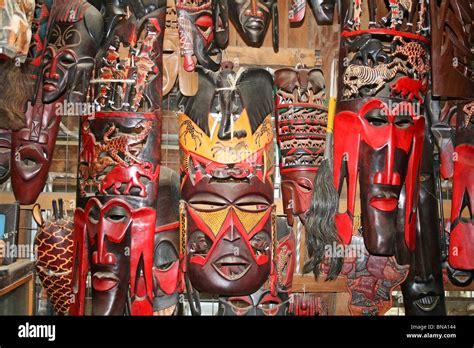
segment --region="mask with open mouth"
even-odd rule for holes
[[[290,304],[290,292],[292,284],[295,267],[295,240],[291,227],[287,224],[287,220],[285,216],[277,216],[277,235],[278,241],[274,257],[275,277],[270,276],[267,282],[256,292],[250,295],[244,296],[240,296],[220,297],[218,315],[235,316],[279,316],[288,315]]]
[[[271,123],[271,114],[273,110],[272,93],[273,83],[270,73],[260,69],[243,69],[235,73],[229,64],[217,73],[199,69],[199,89],[197,95],[183,101],[184,111],[180,116],[180,146],[182,151],[181,164],[182,178],[181,193],[182,201],[182,256],[186,258],[186,271],[193,286],[199,291],[223,295],[248,295],[258,290],[267,279],[270,272],[273,249],[273,135]]]
[[[293,225],[294,218],[299,217],[302,222],[306,223],[306,214],[309,210],[314,178],[323,158],[326,132],[327,116],[327,111],[325,91],[325,81],[321,70],[316,68],[308,69],[298,67],[294,69],[286,68],[275,71],[275,84],[278,89],[276,95],[276,103],[278,138],[278,144],[280,148],[281,159],[280,164],[282,180],[281,185],[284,211],[287,216],[289,224]]]
[[[13,133],[12,138],[12,187],[18,201],[22,204],[33,204],[44,186],[51,163],[55,144],[61,118],[63,102],[84,102],[87,89],[102,35],[102,16],[93,6],[82,0],[73,1],[56,1],[51,10],[46,47],[43,56],[39,90],[35,102],[29,104],[26,114],[26,120],[27,126]]]
[[[269,0],[265,1],[261,0],[237,0],[228,2],[229,16],[236,27],[239,33],[250,46],[261,47],[271,20],[273,23],[273,47],[275,51],[278,51],[279,41],[278,6],[276,0]]]
[[[101,51],[104,55],[96,67],[98,79],[92,81],[98,110],[92,117],[82,117],[80,126],[81,130],[79,160],[78,197],[75,224],[75,265],[72,314],[83,315],[87,273],[90,268],[92,275],[92,306],[94,315],[152,315],[155,295],[154,262],[156,236],[160,235],[156,230],[156,211],[158,196],[160,164],[162,89],[162,60],[166,5],[165,0],[148,0],[130,3],[130,16],[114,25],[107,24],[110,29],[110,35],[107,39],[108,48]]]

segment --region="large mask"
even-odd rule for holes
[[[261,47],[271,20],[273,23],[273,47],[275,51],[278,51],[279,41],[278,12],[277,1],[273,0],[266,1],[260,0],[237,0],[233,1],[228,1],[229,16],[239,33],[249,46]]]
[[[474,101],[459,105],[457,109],[457,120],[454,155],[453,192],[451,212],[451,228],[449,242],[449,249],[448,260],[450,265],[454,268],[469,271],[474,271],[474,193],[474,131]]]
[[[335,126],[334,165],[335,170],[334,185],[341,190],[345,183],[347,187],[347,212],[336,214],[336,224],[342,240],[345,244],[349,243],[352,234],[357,177],[360,182],[361,212],[364,242],[370,254],[391,256],[395,253],[396,222],[400,194],[404,184],[407,196],[404,227],[406,244],[411,251],[415,249],[415,239],[416,209],[418,186],[418,175],[422,152],[424,128],[424,119],[415,113],[410,103],[400,102],[391,108],[382,99],[374,99],[367,101],[358,101],[358,113],[343,111],[336,116]],[[339,105],[343,108],[344,102]]]
[[[164,266],[157,257],[155,244],[160,242],[156,215],[160,169],[161,106],[162,98],[162,55],[166,1],[149,1],[132,4],[130,17],[122,19],[110,27],[109,46],[103,53],[101,63],[96,67],[98,79],[93,81],[97,108],[102,111],[81,119],[78,189],[78,207],[75,218],[75,271],[73,286],[75,299],[71,314],[84,314],[85,276],[90,268],[92,275],[92,307],[94,315],[152,315],[156,294],[154,290],[157,281],[164,284],[154,272],[154,266]],[[128,298],[130,306],[125,306]]]
[[[433,162],[433,145],[427,135],[424,143],[420,174],[420,183],[418,213],[418,220],[416,228],[416,247],[413,253],[408,252],[401,237],[398,241],[397,256],[398,263],[410,264],[410,271],[405,282],[401,285],[405,310],[406,315],[446,315],[444,296],[443,277],[441,263],[440,230],[440,223],[438,215],[438,205]],[[403,214],[399,214],[399,225],[403,227]],[[402,191],[401,202],[405,199]]]
[[[12,140],[12,185],[16,198],[23,204],[33,204],[44,186],[51,163],[56,139],[61,119],[60,106],[64,101],[71,102],[85,102],[85,95],[95,61],[94,57],[98,49],[102,34],[102,17],[98,11],[85,1],[76,0],[74,1],[59,1],[55,2],[50,15],[48,42],[44,52],[39,90],[36,102],[29,104],[26,114],[27,126],[13,133]]]
[[[278,140],[281,156],[280,166],[281,178],[281,187],[283,199],[283,207],[288,219],[288,223],[292,226],[295,217],[299,217],[304,224],[306,221],[306,214],[309,209],[311,196],[313,191],[313,182],[317,171],[323,158],[327,119],[327,111],[325,95],[325,82],[321,70],[315,68],[311,69],[297,68],[285,68],[275,71],[275,84],[277,88],[276,101]]]
[[[178,25],[181,48],[181,54],[184,58],[184,69],[187,71],[194,71],[196,65],[192,58],[194,54],[198,64],[206,68],[214,71],[219,69],[221,58],[221,53],[214,40],[215,26],[212,10],[212,0],[206,0],[193,1],[185,0],[176,0],[176,7],[178,18]],[[217,61],[213,60],[212,56],[217,56]]]
[[[231,65],[225,65],[222,70],[216,73],[199,68],[199,89],[197,95],[184,101],[184,112],[179,116],[180,134],[182,183],[181,187],[182,207],[182,253],[185,258],[186,273],[194,287],[200,291],[219,295],[246,295],[256,292],[267,279],[272,268],[272,256],[274,252],[273,187],[273,134],[271,122],[273,107],[273,83],[270,73],[260,69],[244,69],[234,72]]]

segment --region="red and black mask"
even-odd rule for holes
[[[81,0],[55,2],[50,15],[48,43],[43,55],[41,85],[36,102],[29,104],[26,114],[26,120],[27,126],[13,133],[12,140],[12,184],[15,195],[21,204],[30,204],[34,202],[43,188],[52,160],[53,152],[61,118],[59,105],[65,101],[78,102],[85,100],[85,94],[90,78],[94,64],[94,57],[98,49],[102,34],[102,17],[96,9],[86,2]]]
[[[11,131],[6,129],[0,128],[0,185],[7,181],[10,176],[10,171],[11,149]]]
[[[357,113],[344,111],[337,114],[335,122],[334,168],[335,172],[334,183],[340,193],[343,185],[347,184],[347,212],[336,214],[336,223],[340,237],[345,244],[349,243],[352,235],[357,177],[359,177],[363,234],[365,244],[370,253],[378,255],[393,255],[395,250],[396,222],[400,193],[404,184],[407,196],[405,206],[405,242],[410,250],[414,250],[415,244],[416,207],[417,201],[419,169],[423,145],[424,129],[424,118],[416,115],[411,104],[402,102],[390,107],[382,99],[360,100],[356,105]],[[348,110],[347,106],[341,109]]]
[[[152,263],[153,256],[152,249],[143,246],[152,246],[156,219],[156,214],[154,209],[147,207],[134,209],[129,203],[117,198],[107,199],[100,199],[94,197],[89,200],[83,209],[77,209],[75,215],[75,223],[78,236],[82,231],[86,240],[82,241],[87,245],[88,255],[84,255],[90,264],[92,280],[92,315],[123,315],[129,286],[130,284],[130,295],[133,301],[137,298],[145,300],[151,305],[153,296],[152,287],[152,268],[144,266]],[[81,286],[75,282],[80,280],[76,278],[73,283],[73,287]],[[148,289],[144,293],[143,289]]]
[[[271,20],[273,23],[273,46],[275,51],[278,51],[279,42],[278,12],[277,1],[273,0],[268,1],[258,0],[237,0],[228,2],[229,16],[236,27],[239,33],[249,45],[258,47],[262,45]]]
[[[294,216],[299,216],[302,222],[306,222],[306,214],[309,209],[311,196],[313,191],[313,183],[315,176],[323,157],[327,118],[327,110],[325,96],[325,82],[321,69],[286,68],[275,71],[275,84],[277,88],[276,101],[278,140],[281,156],[280,170],[282,179],[281,184],[284,210],[288,218],[288,223],[293,226]]]
[[[474,144],[474,117],[472,117],[474,110],[474,102],[457,105],[457,116],[454,155],[453,192],[451,212],[451,227],[448,260],[450,265],[455,269],[468,270],[474,270],[474,262],[473,258],[474,250]]]
[[[267,279],[272,268],[274,234],[273,217],[273,135],[271,123],[271,114],[273,110],[272,79],[270,74],[260,69],[242,69],[236,73],[228,66],[217,73],[199,70],[199,89],[197,95],[184,101],[184,112],[180,116],[180,144],[182,152],[181,166],[182,176],[181,197],[183,201],[182,208],[182,253],[186,255],[186,272],[193,286],[199,291],[230,296],[251,294],[257,291]]]
[[[256,292],[250,295],[245,296],[223,297],[219,297],[219,310],[218,315],[235,316],[279,316],[288,315],[290,303],[290,291],[292,284],[295,265],[295,242],[291,227],[287,224],[286,217],[278,217],[277,218],[277,233],[278,243],[274,257],[275,273],[276,277],[271,275],[267,283]]]
[[[263,185],[257,178],[253,178],[248,182],[220,183],[214,178],[204,177],[193,187],[189,181],[183,185],[182,197],[187,202],[184,207],[186,216],[186,271],[194,287],[200,291],[223,295],[246,294],[255,292],[266,280],[270,274],[272,257],[273,207],[273,193],[271,185]]]
[[[181,54],[184,58],[184,69],[187,71],[194,71],[195,64],[191,56],[195,55],[198,64],[207,69],[215,71],[219,68],[221,57],[221,53],[214,40],[215,26],[212,10],[212,4],[211,0],[190,1],[186,0],[176,0],[176,7],[178,18],[178,25],[181,48]],[[213,60],[212,56],[217,56],[217,61]]]
[[[157,208],[157,221],[154,242],[153,275],[153,290],[154,294],[153,307],[153,311],[155,315],[170,315],[176,313],[176,310],[179,298],[179,289],[178,285],[179,273],[179,175],[172,170],[166,167],[161,167],[160,174],[158,199]]]
[[[155,280],[153,271],[157,230],[156,212],[160,171],[160,159],[162,64],[162,54],[166,0],[142,1],[131,6],[131,16],[110,27],[109,46],[97,67],[98,81],[93,81],[96,95],[105,106],[98,106],[102,111],[81,119],[81,129],[78,176],[78,207],[76,214],[75,249],[75,286],[73,290],[75,300],[71,313],[84,314],[85,278],[90,266],[93,288],[92,299],[93,313],[103,315],[123,315],[128,307],[130,315],[152,315],[155,295],[154,290]],[[111,46],[124,53],[112,58]],[[124,306],[128,298],[131,306]],[[134,83],[128,83],[132,78]]]

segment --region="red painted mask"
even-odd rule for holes
[[[64,101],[73,102],[80,102],[85,100],[85,95],[95,61],[94,57],[99,47],[98,44],[102,37],[102,17],[96,9],[83,0],[57,1],[51,10],[48,35],[42,63],[42,76],[36,102],[29,104],[26,114],[27,127],[13,133],[12,140],[12,187],[18,201],[23,204],[33,204],[44,186],[53,156],[53,152],[61,118],[59,107]]]
[[[103,205],[98,198],[91,198],[83,209],[77,209],[75,214],[76,236],[76,243],[85,242],[88,246],[92,278],[93,315],[123,315],[129,282],[132,300],[136,297],[146,298],[151,305],[153,296],[152,287],[145,293],[140,293],[141,286],[140,281],[152,285],[152,269],[144,265],[151,264],[153,256],[152,252],[153,234],[156,218],[155,210],[151,208],[143,208],[133,209],[131,205],[123,200],[116,199],[106,200]],[[79,240],[83,231],[85,240]],[[78,286],[75,279],[72,287]],[[81,256],[76,254],[76,258]]]
[[[156,0],[130,3],[130,16],[116,23],[107,23],[111,45],[105,50],[97,68],[98,79],[93,81],[97,107],[100,111],[89,117],[82,117],[79,159],[78,200],[75,246],[75,253],[77,288],[74,292],[76,303],[71,310],[72,314],[84,314],[85,276],[91,266],[93,288],[92,299],[94,314],[108,315],[112,314],[151,315],[160,289],[170,292],[173,285],[154,272],[154,266],[166,268],[161,253],[163,238],[167,233],[161,233],[160,228],[168,223],[157,220],[158,193],[160,170],[160,149],[162,89],[162,56],[166,1]],[[106,18],[114,18],[115,9],[112,5]],[[128,56],[118,54],[122,49],[128,51]],[[130,301],[130,306],[124,306],[127,297]],[[128,83],[131,78],[134,83]]]
[[[474,102],[470,102],[458,107],[454,157],[453,194],[451,212],[451,226],[448,261],[453,268],[464,270],[474,270],[474,262],[473,258],[474,250],[474,171],[474,119],[472,115],[474,111]]]
[[[195,65],[192,56],[195,55],[198,64],[207,69],[214,70],[218,70],[221,58],[221,53],[214,41],[214,21],[212,11],[212,4],[210,0],[193,1],[183,0],[177,0],[176,5],[178,20],[178,26],[181,48],[181,54],[184,58],[184,69],[187,71],[194,71]],[[212,57],[217,55],[217,61],[214,61]]]
[[[419,167],[422,151],[424,131],[424,119],[415,114],[411,104],[402,102],[391,108],[381,99],[358,102],[359,111],[355,113],[346,111],[337,114],[335,121],[334,171],[335,169],[334,183],[340,193],[343,185],[347,183],[347,212],[336,214],[336,223],[342,242],[349,244],[352,234],[357,177],[360,183],[362,222],[364,241],[370,253],[380,255],[393,255],[395,246],[396,220],[400,192],[404,184],[407,194],[405,210],[405,242],[410,250],[414,250]]]

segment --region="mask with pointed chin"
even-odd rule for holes
[[[258,290],[268,278],[271,269],[275,238],[273,192],[273,137],[270,116],[273,110],[272,79],[266,71],[259,69],[243,69],[236,73],[228,66],[217,73],[199,69],[199,89],[197,95],[184,101],[184,112],[180,116],[180,146],[182,151],[181,164],[182,179],[181,192],[182,203],[181,212],[182,254],[185,258],[186,272],[193,286],[199,291],[227,296],[252,294]]]
[[[238,0],[228,2],[229,12],[229,16],[236,27],[239,33],[250,46],[260,47],[262,44],[271,21],[273,21],[273,46],[276,51],[278,51],[278,14],[277,1],[273,0],[268,1],[258,0]]]
[[[386,102],[381,99],[373,99],[350,103],[356,112],[344,111],[337,114],[335,120],[334,159],[334,183],[340,194],[343,185],[347,185],[348,204],[346,213],[336,213],[336,223],[341,240],[348,245],[352,234],[357,177],[360,182],[361,210],[364,242],[370,254],[392,256],[395,251],[396,219],[399,208],[399,196],[404,183],[407,196],[405,203],[405,215],[404,228],[406,246],[413,251],[415,246],[416,208],[418,192],[418,176],[424,136],[424,119],[415,114],[410,103],[401,102],[390,108]],[[341,109],[348,110],[349,106],[341,102]],[[350,128],[352,132],[346,132]]]

